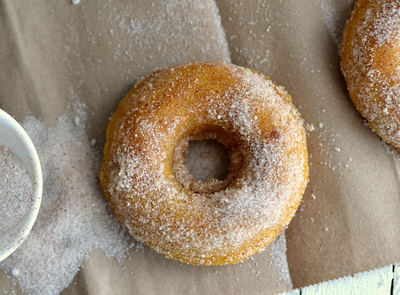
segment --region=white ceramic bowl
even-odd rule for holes
[[[25,166],[28,172],[32,182],[33,201],[29,209],[17,225],[9,232],[4,235],[0,236],[0,261],[2,261],[18,248],[28,236],[37,216],[40,207],[42,195],[42,172],[38,155],[34,146],[31,140],[23,128],[19,124],[19,123],[4,111],[0,108],[0,144],[9,148],[22,162]]]

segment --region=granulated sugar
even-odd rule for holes
[[[55,128],[50,128],[44,123],[32,117],[26,118],[22,125],[31,138],[38,152],[42,165],[44,185],[43,190],[43,200],[37,220],[28,238],[17,251],[0,264],[3,268],[11,274],[19,273],[15,277],[23,291],[33,294],[57,294],[68,286],[93,247],[101,248],[107,255],[121,260],[126,252],[133,243],[131,239],[108,210],[108,206],[99,186],[97,176],[100,160],[100,156],[92,147],[85,131],[84,125],[86,114],[78,104],[71,119],[66,115],[60,117]]]
[[[341,23],[341,19],[340,13],[336,7],[335,9],[334,2],[330,0],[318,0],[321,9],[323,13],[324,19],[325,24],[328,29],[330,33],[332,38],[338,47],[338,53],[340,52],[340,48],[342,36],[342,34],[344,27],[345,23]]]
[[[6,233],[16,226],[32,203],[32,185],[27,171],[23,164],[7,147],[0,145],[0,236]]]

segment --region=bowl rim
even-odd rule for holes
[[[18,141],[24,145],[28,154],[28,159],[24,161],[21,157],[16,154],[17,157],[27,166],[27,161],[29,162],[30,167],[26,167],[32,182],[33,202],[29,209],[18,223],[17,226],[3,236],[3,243],[0,238],[0,261],[2,261],[14,252],[25,240],[28,236],[36,220],[41,203],[43,190],[43,179],[41,166],[38,154],[32,141],[29,136],[20,124],[9,114],[0,108],[0,125],[6,126],[13,134]],[[13,152],[13,148],[1,142],[1,145],[8,147]]]

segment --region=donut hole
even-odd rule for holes
[[[189,146],[185,154],[185,163],[189,172],[196,181],[206,182],[213,178],[222,181],[224,181],[229,173],[230,160],[228,149],[222,144],[213,139],[206,139],[204,140],[195,140],[189,141]]]
[[[175,149],[172,165],[172,169],[175,176],[178,181],[184,188],[197,193],[212,193],[220,191],[226,188],[233,180],[237,175],[241,162],[241,158],[238,154],[237,149],[231,146],[224,138],[230,138],[226,134],[222,135],[217,132],[207,131],[185,137],[179,141]]]

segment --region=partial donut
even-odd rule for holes
[[[400,2],[391,0],[372,1],[368,0],[358,0],[345,27],[341,49],[341,63],[342,71],[346,81],[350,97],[361,115],[366,118],[370,126],[374,130],[386,141],[400,148],[400,18]]]
[[[182,262],[200,265],[216,265],[234,263],[247,258],[265,248],[290,222],[300,202],[308,180],[308,161],[305,132],[303,122],[288,93],[261,74],[245,68],[222,62],[192,62],[158,70],[137,84],[122,101],[109,122],[100,176],[100,181],[113,212],[135,238],[168,257]],[[231,161],[229,172],[225,180],[210,179],[206,182],[197,181],[190,175],[183,158],[190,140],[214,139],[226,147]]]

